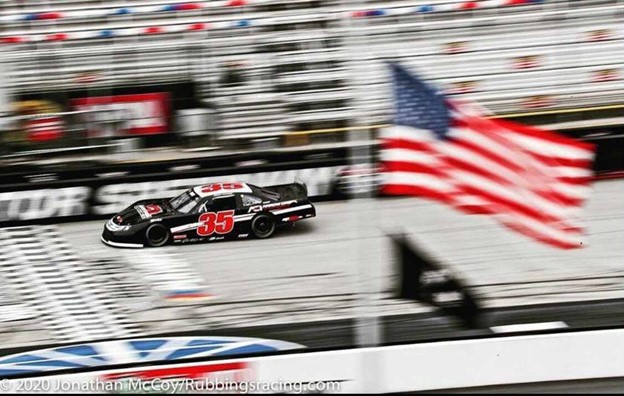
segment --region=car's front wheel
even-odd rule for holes
[[[251,227],[253,235],[257,238],[262,239],[268,238],[272,236],[276,228],[274,218],[268,215],[262,214],[255,217],[252,221]]]
[[[146,237],[147,245],[151,247],[159,247],[164,245],[169,241],[171,236],[170,231],[166,227],[161,224],[151,224],[146,230]]]

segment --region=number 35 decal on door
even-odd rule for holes
[[[228,234],[234,229],[234,221],[233,216],[235,212],[234,210],[229,210],[216,213],[212,212],[204,213],[200,215],[199,220],[202,224],[197,229],[197,234],[200,236],[209,236],[216,232],[218,234]]]

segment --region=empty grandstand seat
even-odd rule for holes
[[[46,20],[23,20],[6,23],[3,35],[10,38],[22,35],[88,32],[142,31],[149,28],[214,24],[212,30],[182,31],[160,34],[137,34],[121,37],[14,44],[5,58],[11,65],[10,73],[13,91],[18,93],[77,88],[88,75],[92,87],[118,86],[131,83],[154,84],[192,79],[198,82],[201,100],[218,108],[223,128],[221,136],[247,136],[281,133],[300,128],[302,119],[306,127],[314,128],[316,120],[335,120],[347,125],[354,120],[335,118],[363,114],[376,122],[387,118],[390,100],[384,61],[394,59],[406,64],[443,89],[478,100],[495,112],[515,112],[528,110],[524,104],[534,96],[550,96],[552,108],[600,105],[614,102],[624,92],[621,55],[624,45],[624,33],[621,28],[623,4],[614,0],[589,0],[581,2],[551,0],[508,7],[491,7],[461,10],[456,6],[461,3],[398,0],[355,2],[298,0],[285,3],[272,1],[252,3],[243,8],[226,6],[218,2],[200,1],[202,10],[147,12],[105,17],[102,12],[123,7],[166,6],[161,0],[114,2],[81,0],[42,2],[32,1],[4,1],[3,15],[45,12],[72,13],[86,6],[97,16]],[[236,109],[222,104],[236,93],[219,90],[219,64],[238,57],[261,58],[260,65],[248,65],[250,75],[267,80],[253,87],[258,94],[279,94],[284,102],[274,113],[260,106]],[[317,90],[315,84],[354,88],[350,91]],[[374,10],[377,16],[347,18],[362,10]],[[308,101],[314,109],[302,109],[291,104]],[[538,65],[517,67],[518,63],[530,64],[532,58]],[[608,74],[611,81],[594,81]],[[329,103],[326,116],[319,109]],[[431,12],[413,12],[427,6]],[[250,94],[248,90],[239,92],[238,97]]]

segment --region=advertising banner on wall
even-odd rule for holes
[[[83,120],[87,123],[89,137],[106,137],[161,134],[169,132],[170,96],[167,92],[91,97],[71,99],[70,104],[75,111],[85,111]]]

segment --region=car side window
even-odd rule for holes
[[[245,207],[262,204],[262,199],[253,195],[246,194],[242,194],[241,197],[242,206]]]
[[[209,211],[211,206],[211,199],[205,199],[197,206],[196,211],[198,213],[204,213]]]
[[[234,195],[230,196],[224,197],[218,197],[214,198],[210,207],[210,211],[217,212],[228,210],[232,210],[236,209],[236,199]]]

